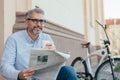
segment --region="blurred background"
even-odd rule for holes
[[[43,9],[45,12],[45,18],[47,21],[45,28],[43,32],[50,34],[55,42],[55,44],[58,50],[71,54],[71,58],[68,60],[67,64],[69,65],[74,58],[78,56],[86,57],[86,53],[82,47],[81,44],[83,41],[87,41],[91,43],[91,52],[101,48],[104,47],[103,42],[103,40],[106,40],[106,37],[104,32],[100,25],[99,26],[96,22],[97,19],[103,26],[106,25],[107,25],[106,30],[111,42],[110,48],[111,52],[114,52],[119,54],[120,48],[120,13],[119,6],[120,0],[0,0],[0,58],[1,58],[5,42],[8,37],[9,36],[13,33],[17,31],[25,29],[26,26],[24,24],[24,16],[26,12],[27,11],[32,8],[36,8],[34,7],[36,6]]]

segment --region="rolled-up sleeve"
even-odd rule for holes
[[[2,61],[0,67],[0,69],[2,76],[8,80],[17,80],[18,74],[20,72],[18,69],[17,71],[15,67],[16,53],[16,49],[17,51],[16,45],[17,45],[15,40],[13,39],[15,38],[9,37],[6,42],[6,43],[3,54]]]

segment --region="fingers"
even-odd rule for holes
[[[29,80],[31,78],[35,71],[35,69],[31,68],[27,69],[26,69],[22,71],[18,74],[18,77],[23,80]]]
[[[34,74],[30,73],[25,74],[23,75],[24,77],[24,79],[29,80],[32,76]]]
[[[44,47],[44,49],[55,49],[55,46],[53,44],[49,43],[47,43]]]
[[[35,69],[33,68],[29,68],[22,71],[25,73],[28,73],[35,72]]]
[[[42,42],[42,48],[45,49],[55,49],[55,45],[50,41],[44,40]]]
[[[49,43],[50,44],[46,44],[46,48],[49,49],[53,49],[55,47],[53,45]]]

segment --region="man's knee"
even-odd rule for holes
[[[74,68],[71,66],[64,66],[60,69],[63,71],[72,75],[76,75]]]
[[[62,69],[62,71],[67,72],[65,73],[69,75],[69,78],[74,78],[70,80],[77,80],[77,76],[75,71],[73,67],[71,66],[64,66],[60,69]]]
[[[73,67],[71,66],[64,66],[62,67],[61,68],[59,74],[57,78],[57,80],[77,80],[77,76]]]
[[[63,66],[61,69],[65,71],[74,71],[74,68],[71,66]]]

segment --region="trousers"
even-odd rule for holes
[[[61,67],[61,68],[59,72],[56,80],[77,80],[77,76],[75,71],[73,67],[71,66],[65,66]]]
[[[57,76],[56,80],[77,80],[77,76],[75,71],[73,67],[71,66],[62,66]],[[30,79],[33,80],[38,80],[40,79],[34,78]]]

